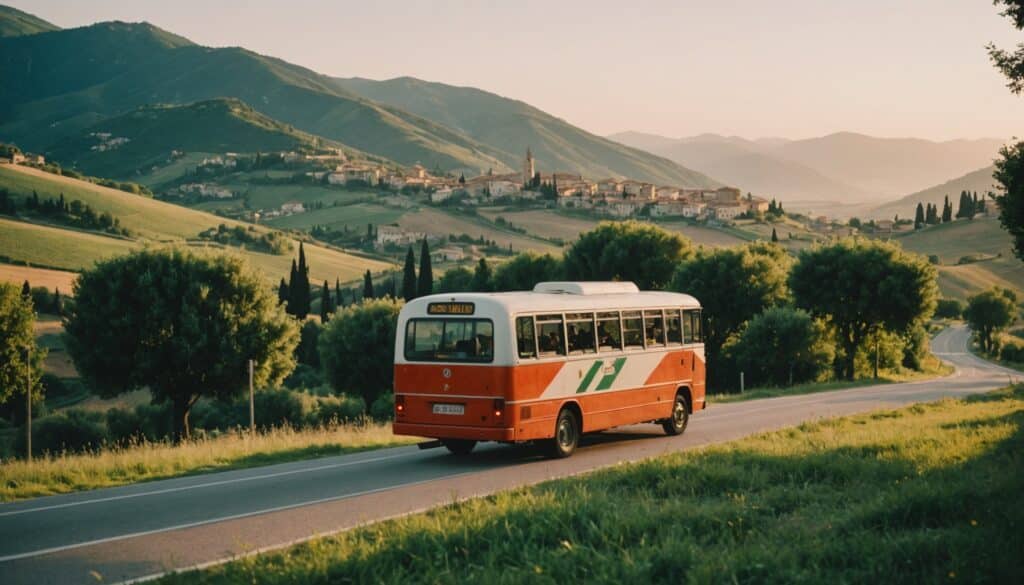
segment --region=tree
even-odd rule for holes
[[[473,290],[473,285],[474,273],[466,268],[461,266],[448,269],[442,276],[438,284],[438,292],[442,293],[461,292],[468,292]]]
[[[474,272],[471,286],[471,290],[475,292],[489,292],[493,289],[492,272],[485,258],[482,257],[479,261]]]
[[[797,262],[790,275],[789,283],[796,306],[809,311],[813,317],[824,319],[834,328],[841,353],[836,362],[836,377],[851,380],[855,377],[855,352],[868,336],[883,328],[900,335],[932,315],[938,294],[936,269],[922,256],[904,251],[898,244],[860,238],[847,238],[828,245],[801,251]]]
[[[952,206],[949,200],[948,194],[946,195],[944,200],[944,204],[941,219],[942,223],[948,223],[952,221]]]
[[[29,281],[25,280],[22,287],[21,292],[22,297],[26,299],[31,299],[31,287]]]
[[[430,253],[429,245],[425,237],[421,243],[420,260],[420,266],[417,289],[417,296],[420,297],[429,295],[433,293],[433,282],[432,263]]]
[[[779,240],[775,227],[772,228],[771,238],[771,242],[776,243],[780,242],[779,241]]]
[[[52,303],[52,313],[58,316],[63,316],[63,310],[64,302],[58,287],[55,287]]]
[[[16,394],[25,394],[26,389],[30,384],[34,403],[42,397],[41,369],[46,350],[40,350],[37,346],[33,330],[35,319],[31,297],[25,297],[16,285],[0,282],[0,404],[4,404]]]
[[[310,311],[312,293],[309,278],[309,270],[306,260],[303,243],[300,242],[298,261],[293,278],[289,284],[289,312],[294,315],[300,320],[304,320]]]
[[[190,436],[188,419],[191,408],[201,396],[228,400],[242,391],[248,384],[247,361],[255,359],[254,383],[259,386],[276,385],[295,367],[293,352],[298,341],[298,327],[280,307],[262,275],[250,268],[243,260],[230,256],[196,255],[180,249],[146,250],[98,263],[80,275],[74,286],[75,303],[70,307],[65,322],[67,349],[84,380],[106,398],[148,386],[155,402],[171,402],[176,441]]]
[[[737,333],[746,321],[767,308],[781,304],[788,299],[787,279],[793,259],[777,244],[755,243],[739,247],[716,249],[700,249],[695,258],[680,265],[673,276],[670,289],[693,295],[701,302],[703,309],[705,350],[711,382],[717,387],[729,386],[727,373],[717,367],[721,349],[730,335]]]
[[[342,290],[340,286],[340,278],[336,278],[334,297],[334,306],[337,308],[344,307],[344,299],[342,294]]]
[[[406,303],[416,298],[417,294],[417,279],[414,254],[411,244],[408,248],[403,271],[402,293]]]
[[[990,289],[969,297],[963,315],[975,333],[983,351],[991,354],[998,350],[997,334],[1013,323],[1016,319],[1017,313],[1017,297],[1011,290],[994,287]]]
[[[834,358],[834,348],[824,325],[802,310],[784,306],[769,308],[752,318],[735,337],[731,338],[724,351],[739,370],[745,373],[750,385],[790,386],[794,384],[820,380],[828,371]]]
[[[374,292],[374,288],[372,280],[372,276],[369,269],[365,272],[364,276],[363,299],[373,299],[375,296]]]
[[[531,290],[538,282],[562,280],[562,261],[549,254],[540,254],[531,251],[517,254],[512,260],[500,264],[494,271],[494,291],[514,291]]]
[[[1015,144],[1002,147],[999,152],[1000,157],[995,160],[995,171],[993,176],[1002,189],[1003,193],[995,197],[1000,213],[999,218],[1002,225],[1010,234],[1013,238],[1015,255],[1020,259],[1024,260],[1024,142],[1019,142]]]
[[[917,205],[915,213],[914,228],[917,229],[921,229],[925,222],[924,210],[923,206],[920,201]]]
[[[1011,92],[1020,95],[1024,90],[1024,43],[1018,44],[1014,52],[1008,52],[997,48],[993,42],[986,47],[993,63],[1004,75],[1008,81],[1007,85]],[[995,4],[1005,6],[1005,10],[999,14],[1011,19],[1014,27],[1019,30],[1024,30],[1024,0],[995,0]]]
[[[632,221],[620,222],[603,222],[591,231],[583,233],[564,255],[565,275],[572,280],[612,280],[633,281],[640,289],[660,289],[668,285],[676,266],[681,262],[694,256],[692,246],[688,239],[653,225]]]
[[[330,316],[334,311],[334,306],[332,300],[331,290],[328,282],[325,279],[321,292],[321,300],[320,315],[322,323],[326,323],[330,320]]]
[[[279,304],[284,305],[288,302],[289,296],[289,290],[288,285],[283,276],[278,286],[278,300]],[[294,261],[293,263],[293,269],[294,267]]]
[[[321,362],[328,381],[337,392],[362,396],[367,404],[372,404],[375,399],[392,388],[396,328],[398,315],[403,303],[391,299],[365,300],[361,305],[353,305],[339,312],[323,331],[319,342]]]

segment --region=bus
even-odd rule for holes
[[[705,364],[700,303],[688,294],[639,290],[632,282],[544,282],[525,292],[436,294],[415,299],[404,306],[398,317],[394,364],[395,434],[430,438],[458,456],[468,454],[481,440],[509,443],[542,442],[550,457],[568,457],[576,450],[581,435],[620,426],[649,422],[660,424],[669,436],[683,433],[693,412],[705,408]]]

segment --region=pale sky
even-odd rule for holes
[[[247,0],[1,0],[66,28],[107,20],[146,21],[207,46],[241,46],[334,76],[384,79],[406,75],[457,85],[472,86],[527,102],[599,135],[630,129],[679,137],[707,132],[748,137],[778,136],[802,138],[846,130],[881,136],[939,139],[1024,136],[1024,97],[1010,95],[1000,74],[990,65],[984,47],[991,40],[1007,49],[1024,39],[988,0],[823,0],[611,1],[357,0]]]

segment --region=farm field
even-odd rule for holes
[[[345,226],[352,230],[365,232],[367,224],[382,225],[390,224],[399,220],[407,210],[383,206],[371,203],[358,203],[350,205],[343,205],[335,207],[329,206],[322,209],[267,220],[266,224],[280,229],[309,229],[316,225],[328,227],[339,231]]]
[[[336,201],[343,204],[370,199],[376,199],[380,196],[376,192],[345,190],[315,185],[266,185],[246,183],[235,183],[224,185],[233,190],[245,193],[249,200],[250,208],[267,210],[280,208],[282,204],[292,201],[297,201],[306,204],[321,200],[325,206],[330,206]]]
[[[27,279],[32,287],[42,286],[51,290],[58,289],[63,293],[70,293],[73,283],[77,278],[77,274],[73,272],[6,264],[0,263],[0,282],[9,282],[21,285]]]
[[[124,240],[88,233],[54,227],[32,224],[0,218],[0,248],[4,255],[14,261],[67,270],[79,270],[93,265],[96,261],[127,253],[142,248],[138,242]]]
[[[205,158],[218,155],[214,153],[190,152],[182,157],[166,165],[161,166],[150,172],[137,177],[135,181],[152,188],[168,182],[177,179],[196,166]]]
[[[706,448],[672,454],[454,504],[435,510],[375,524],[280,550],[163,578],[159,583],[218,583],[439,582],[492,583],[498,574],[501,582],[602,583],[718,582],[1022,582],[1024,571],[1019,552],[1024,546],[1024,507],[1019,506],[1024,488],[1024,459],[1021,455],[1024,387],[1019,386],[992,393],[814,422]]]
[[[962,299],[994,286],[1014,289],[1020,294],[1024,289],[1024,263],[1015,257],[1005,257],[981,261],[965,265],[943,266],[938,267],[938,284],[943,296]]]
[[[483,237],[497,242],[499,246],[507,248],[510,243],[515,251],[533,250],[542,253],[561,254],[561,248],[553,244],[525,235],[507,231],[495,227],[483,220],[470,217],[451,214],[433,208],[423,207],[418,212],[405,214],[399,220],[399,225],[405,230],[447,235],[464,233],[474,237]]]
[[[980,218],[970,221],[961,220],[929,227],[894,238],[898,242],[905,248],[926,255],[934,254],[939,256],[944,264],[955,264],[960,257],[974,253],[990,254],[994,255],[1001,253],[1005,256],[1012,256],[1012,243],[1010,235],[1002,229],[997,218]]]

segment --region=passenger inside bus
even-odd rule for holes
[[[546,324],[541,326],[542,334],[539,339],[540,343],[540,350],[542,354],[553,354],[564,355],[564,346],[562,337],[560,324]]]

